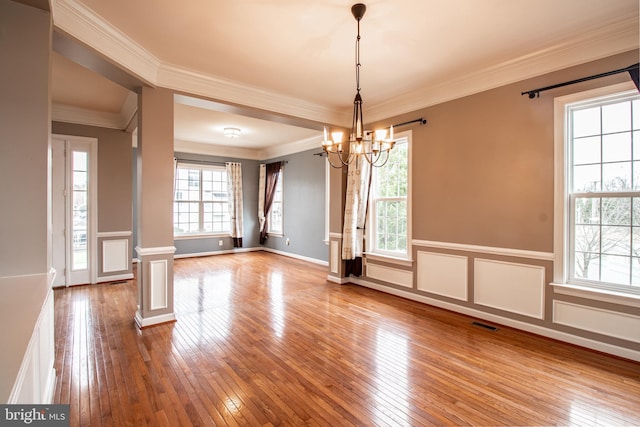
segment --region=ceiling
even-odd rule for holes
[[[243,129],[240,138],[232,140],[234,153],[264,157],[318,144],[323,124],[348,126],[355,92],[355,50],[356,22],[350,13],[351,1],[249,0],[50,0],[55,32],[84,46],[90,46],[98,55],[146,84],[157,85],[196,97],[176,96],[174,139],[187,151],[216,153],[223,147],[226,153],[231,149],[221,132],[226,125]],[[360,77],[366,122],[375,121],[534,76],[638,48],[639,42],[638,0],[539,0],[527,2],[508,0],[371,0],[361,24],[361,65]],[[55,119],[124,129],[131,126],[137,103],[132,92],[91,70],[91,61],[84,61],[86,68],[60,54],[53,54],[53,115]]]

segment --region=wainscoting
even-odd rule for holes
[[[554,256],[550,253],[413,240],[414,262],[372,257],[366,260],[366,274],[362,277],[336,278],[330,275],[329,280],[338,283],[353,283],[497,323],[634,360],[640,361],[640,312],[637,299],[626,303],[614,298],[601,301],[593,297],[586,299],[578,294],[561,291],[551,283]],[[333,244],[330,256],[336,256]]]
[[[117,232],[101,232],[97,233],[98,247],[98,283],[112,281],[133,279],[131,246],[132,244],[132,231],[119,231]]]

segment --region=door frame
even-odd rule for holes
[[[89,154],[89,189],[88,212],[87,239],[89,258],[88,263],[89,283],[93,284],[97,283],[98,267],[98,244],[97,240],[98,198],[97,192],[98,168],[98,138],[68,135],[52,134],[50,139],[64,143],[65,151],[65,161],[63,166],[65,170],[65,198],[64,196],[65,212],[65,286],[74,286],[70,283],[71,261],[71,252],[72,240],[70,223],[72,219],[70,207],[71,199],[69,194],[71,181],[70,173],[71,171],[70,154],[73,147],[84,146]]]

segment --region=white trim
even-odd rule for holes
[[[58,103],[53,103],[51,111],[52,121],[79,124],[121,130],[127,125],[123,124],[123,119],[119,113],[114,113],[87,109]]]
[[[166,259],[159,260],[153,260],[149,262],[149,306],[150,310],[166,309],[168,306],[168,294],[167,290],[168,286],[168,263]]]
[[[600,308],[593,307],[556,300],[553,304],[553,322],[558,324],[624,340],[640,343],[640,317],[625,313],[611,311]]]
[[[342,239],[343,235],[342,233],[330,232],[329,234],[329,238],[332,239]]]
[[[94,49],[121,67],[138,76],[147,82],[154,84],[158,82],[158,71],[161,64],[160,60],[139,44],[77,0],[54,0],[50,2],[54,27],[75,38]]]
[[[364,254],[365,258],[369,261],[379,262],[383,262],[410,267],[412,267],[415,261],[413,259],[409,259],[389,256],[377,253],[373,253],[365,252]]]
[[[425,108],[442,103],[563,69],[639,48],[637,16],[629,16],[614,22],[607,23],[599,28],[591,28],[580,36],[570,38],[538,51],[470,72],[466,70],[444,82],[416,89],[409,94],[404,94],[367,107],[367,119],[372,122]]]
[[[366,277],[408,288],[413,288],[413,282],[414,276],[413,271],[394,268],[378,264],[368,263],[366,266]]]
[[[558,284],[565,284],[569,277],[569,261],[565,256],[570,243],[566,241],[567,236],[566,229],[570,226],[568,217],[568,203],[569,197],[566,190],[568,186],[566,172],[567,152],[568,146],[566,142],[568,137],[566,110],[568,104],[630,91],[636,91],[635,85],[630,81],[602,87],[554,98],[554,237],[554,254],[553,281]]]
[[[606,302],[633,307],[640,308],[640,295],[630,294],[588,287],[559,283],[550,283],[554,290],[555,294],[565,295],[588,299],[597,301]]]
[[[154,247],[144,248],[137,246],[135,249],[138,256],[148,256],[157,255],[174,254],[176,250],[175,246],[158,247]]]
[[[135,322],[139,328],[143,328],[163,323],[172,322],[176,320],[175,314],[173,313],[166,314],[155,316],[150,317],[142,318],[139,311],[137,311],[134,318]]]
[[[128,237],[132,236],[132,231],[114,231],[112,232],[99,232],[96,234],[98,238],[102,238],[121,237]]]
[[[365,287],[448,310],[517,329],[594,350],[640,362],[640,351],[609,344],[563,332],[558,331],[536,325],[488,313],[471,308],[417,294],[406,290],[393,288],[369,282],[364,280],[351,277],[349,282]]]
[[[190,258],[195,257],[199,257],[230,254],[247,252],[260,251],[264,249],[259,247],[255,247],[253,248],[237,248],[229,250],[212,251],[208,252],[203,252],[180,254],[175,254],[174,259]]]
[[[412,240],[412,244],[415,246],[421,246],[460,251],[481,253],[486,254],[500,255],[514,257],[552,261],[554,260],[554,254],[552,253],[533,251],[505,248],[492,247],[466,244],[420,240]]]
[[[261,250],[272,253],[292,258],[297,259],[319,265],[326,266],[328,267],[329,263],[326,261],[321,260],[291,253],[278,250],[266,247]]]
[[[115,275],[109,276],[104,276],[98,277],[97,283],[101,283],[117,281],[128,280],[134,279],[134,275],[132,273],[128,273],[128,274]]]
[[[339,284],[341,285],[346,284],[351,282],[351,279],[348,277],[341,277],[335,276],[331,274],[327,276],[326,280],[333,283]]]
[[[213,233],[207,234],[209,233],[185,234],[178,234],[173,236],[174,240],[184,240],[207,239],[214,239],[225,238],[229,239],[231,238],[228,231],[227,232],[214,234]]]

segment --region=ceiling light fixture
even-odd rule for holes
[[[241,130],[238,128],[231,127],[227,127],[225,128],[224,129],[224,135],[229,138],[238,138],[240,134]]]
[[[360,81],[360,21],[366,12],[366,5],[359,3],[351,6],[351,12],[357,22],[357,33],[355,53],[356,77],[356,93],[354,101],[352,126],[348,143],[343,143],[343,131],[333,131],[329,139],[326,127],[324,129],[324,139],[321,147],[327,154],[329,162],[333,167],[340,168],[349,164],[358,157],[362,156],[370,165],[378,167],[382,166],[387,162],[390,151],[394,145],[393,126],[373,132],[364,130]]]

